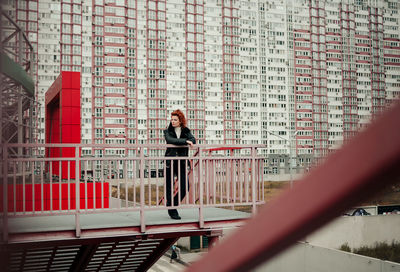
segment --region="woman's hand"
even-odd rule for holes
[[[192,147],[194,146],[193,142],[188,140],[185,142]]]

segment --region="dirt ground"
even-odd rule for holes
[[[400,204],[400,183],[387,187],[387,188],[372,198],[364,201],[357,206],[380,205],[389,205]],[[276,182],[266,181],[264,185],[265,202],[267,203],[278,196],[289,186],[289,182]],[[156,205],[156,190],[152,186],[151,193],[151,200],[152,205]],[[250,211],[251,207],[248,206],[244,207],[237,207],[237,210],[246,211]],[[131,187],[128,194],[130,201],[133,201],[133,192]],[[145,185],[145,190],[146,204],[148,201],[148,187],[149,186]],[[112,193],[114,197],[117,197],[117,187],[112,187]],[[125,199],[125,190],[121,189],[120,194],[120,198]],[[140,199],[139,189],[136,189],[135,192],[136,196],[136,200]],[[159,197],[163,196],[162,188],[159,188]]]
[[[398,183],[388,187],[373,197],[369,199],[363,201],[359,206],[377,205],[389,205],[400,204],[400,183]],[[290,184],[287,182],[266,182],[265,189],[265,197],[267,203],[269,201],[280,194]]]

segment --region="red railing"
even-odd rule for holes
[[[341,214],[350,207],[371,196],[385,187],[400,180],[400,105],[398,101],[395,106],[339,150],[326,159],[325,163],[315,169],[294,185],[293,189],[287,191],[278,198],[261,209],[259,213],[234,235],[212,248],[206,256],[188,268],[187,271],[247,271],[268,260],[295,242]]]
[[[50,216],[60,214],[76,214],[76,230],[78,237],[80,232],[79,221],[79,214],[121,211],[139,211],[141,216],[141,229],[144,233],[146,226],[144,212],[153,209],[173,209],[177,206],[166,206],[166,188],[165,183],[166,171],[165,166],[168,159],[174,161],[184,159],[177,157],[164,157],[165,147],[177,147],[172,145],[122,145],[124,146],[69,144],[3,144],[2,149],[3,154],[2,169],[2,177],[3,185],[0,190],[3,198],[0,205],[3,219],[3,238],[7,241],[7,218],[12,217],[35,216]],[[263,158],[257,155],[257,148],[262,146],[253,146],[247,145],[237,146],[240,150],[233,152],[234,148],[228,153],[222,149],[219,154],[209,155],[209,148],[221,148],[221,146],[196,145],[195,150],[191,150],[189,157],[184,157],[186,167],[192,166],[186,181],[186,197],[178,203],[180,209],[199,207],[199,227],[204,226],[203,209],[207,207],[223,207],[250,206],[253,211],[264,201],[263,184]],[[9,151],[16,147],[22,148],[28,154],[39,154],[38,150],[69,148],[75,149],[75,156],[59,158],[13,156]],[[96,157],[81,157],[81,149],[87,147],[105,148],[111,153],[115,150],[125,150],[127,155]],[[177,183],[177,193],[183,193],[180,189],[181,184]],[[59,173],[68,173],[67,177],[60,177]],[[72,179],[70,173],[74,174]]]

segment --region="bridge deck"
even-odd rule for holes
[[[80,237],[76,236],[75,214],[71,214],[48,216],[43,215],[14,217],[8,218],[9,242],[0,246],[0,263],[5,263],[6,271],[22,271],[41,268],[61,266],[62,271],[93,271],[98,271],[106,268],[110,271],[146,271],[178,239],[185,236],[205,235],[210,237],[221,236],[223,228],[234,227],[242,225],[246,219],[250,217],[249,213],[220,208],[204,208],[202,212],[204,221],[203,227],[199,226],[199,208],[179,208],[182,220],[174,220],[169,217],[166,210],[145,210],[144,217],[146,225],[145,232],[142,231],[140,219],[140,211],[128,211],[102,212],[79,215]],[[65,253],[69,259],[65,260]]]
[[[206,230],[216,230],[228,227],[232,227],[241,225],[245,219],[249,218],[250,214],[243,212],[228,209],[218,208],[203,208],[204,225],[201,229],[199,226],[199,212],[198,208],[186,208],[184,209],[178,209],[182,219],[180,220],[174,220],[169,217],[166,210],[151,210],[145,211],[144,215],[146,226],[146,231],[141,233],[140,215],[140,211],[103,212],[79,215],[81,234],[79,238],[75,236],[75,214],[69,214],[63,215],[20,217],[8,218],[9,234],[9,243],[31,243],[35,241],[39,242],[69,239],[87,239],[122,236],[142,235],[183,232],[203,232]]]

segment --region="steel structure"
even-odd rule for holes
[[[34,82],[35,90],[35,98],[37,102],[41,103],[43,101],[39,100],[40,95],[38,91],[38,81],[37,83],[38,75],[38,63],[37,58],[38,54],[39,24],[38,20],[39,14],[39,0],[28,0],[21,2],[15,2],[15,18],[11,17],[16,23],[24,32],[27,38],[29,36],[29,42],[33,48],[26,47],[23,53],[26,57],[26,59],[30,59],[32,55],[32,57],[29,72],[30,76]],[[39,111],[40,109],[40,106],[36,106],[35,111]],[[38,137],[34,140],[37,141]],[[39,118],[39,112],[37,114]]]
[[[33,48],[22,28],[17,25],[6,13],[1,10],[0,15],[1,25],[0,29],[1,35],[0,55],[1,59],[1,69],[0,114],[1,120],[0,129],[1,143],[32,143],[36,142],[38,132],[37,129],[38,104],[35,98],[35,85],[32,78],[35,72],[33,68],[34,55]],[[19,148],[14,150],[14,155],[23,156],[23,150]]]

